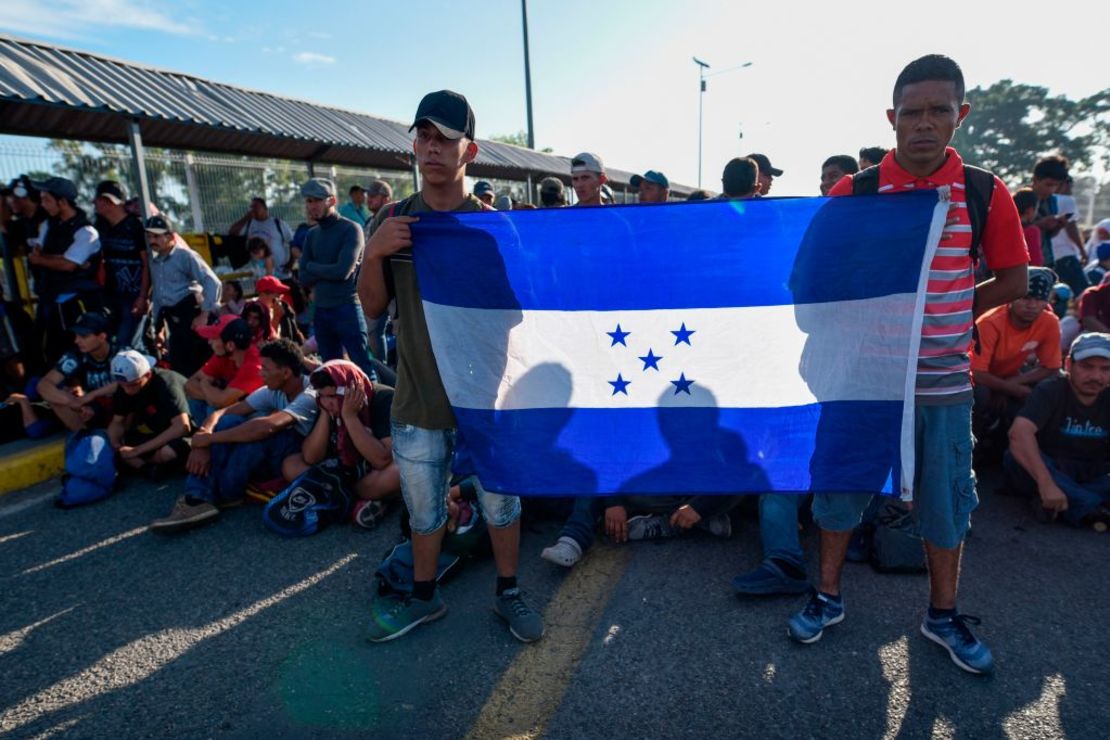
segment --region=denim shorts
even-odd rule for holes
[[[395,422],[391,424],[393,455],[400,473],[402,494],[409,513],[411,528],[417,535],[428,535],[443,527],[448,520],[447,497],[452,473],[451,469],[456,440],[456,429],[429,429]],[[477,478],[473,478],[478,504],[489,526],[502,529],[514,523],[521,515],[520,497],[491,493],[484,490]]]
[[[915,437],[916,459],[912,513],[920,536],[936,547],[949,549],[957,547],[962,541],[970,525],[970,515],[978,503],[972,466],[971,403],[945,406],[917,406],[915,410]],[[846,531],[858,526],[872,494],[831,493],[815,493],[812,513],[819,527],[827,531]]]

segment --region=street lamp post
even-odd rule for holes
[[[699,69],[699,118],[698,141],[698,187],[701,188],[702,180],[702,147],[703,125],[703,106],[704,94],[706,90],[706,78],[749,67],[753,64],[749,61],[737,66],[718,71],[709,75],[705,74],[705,70],[711,68],[709,64],[695,57],[691,57]]]
[[[530,68],[529,40],[528,35],[526,0],[521,0],[525,76],[526,94],[527,126],[527,144],[529,149],[535,149],[533,120],[532,99]]]

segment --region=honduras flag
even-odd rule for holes
[[[455,413],[463,445],[486,490],[522,495],[697,494],[761,492],[868,492],[910,495],[914,462],[914,382],[928,270],[946,219],[948,191],[943,190],[874,197],[776,199],[496,212],[423,214],[413,226],[414,258],[428,329],[444,388]]]

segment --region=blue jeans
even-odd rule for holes
[[[560,537],[570,537],[578,543],[583,551],[587,550],[594,542],[597,526],[597,522],[604,509],[604,499],[600,497],[579,497],[574,500],[572,511],[559,533]]]
[[[409,513],[411,529],[416,535],[429,535],[443,527],[448,519],[447,500],[456,440],[456,429],[427,429],[407,424],[391,422],[393,453],[400,474],[402,495]],[[473,477],[477,501],[488,525],[499,529],[509,526],[520,517],[521,506],[519,497],[502,495],[485,491],[477,477]]]
[[[132,314],[132,308],[135,300],[139,297],[135,294],[107,294],[108,301],[118,345],[122,348],[128,348],[132,346],[134,337],[141,317]]]
[[[972,440],[971,427],[971,402],[963,404],[942,406],[918,405],[915,409],[915,442],[916,464],[913,484],[914,498],[912,513],[920,536],[936,547],[950,549],[958,547],[970,526],[970,515],[978,503],[971,463]],[[815,492],[813,507],[814,518],[820,528],[827,531],[847,531],[857,527],[872,498],[871,494]]]
[[[804,554],[800,543],[798,527],[798,513],[802,504],[806,499],[806,495],[776,494],[761,494],[759,498],[759,520],[764,559],[774,558],[791,563],[804,570],[805,566]]]
[[[1041,457],[1054,481],[1067,498],[1068,508],[1059,515],[1064,521],[1074,526],[1081,526],[1083,518],[1094,512],[1100,504],[1110,503],[1110,469],[1106,464],[1057,461],[1042,453]],[[1015,492],[1032,497],[1039,497],[1039,491],[1035,481],[1007,450],[1003,457],[1003,467],[1008,484]]]
[[[251,442],[213,444],[210,449],[210,467],[208,476],[189,475],[185,487],[187,494],[212,503],[242,498],[248,483],[251,479],[270,480],[280,476],[282,463],[286,457],[301,450],[302,437],[291,428],[287,428],[270,437]],[[224,415],[217,424],[216,431],[222,431],[239,425],[246,421],[246,417],[234,415]]]
[[[330,308],[316,306],[314,321],[315,335],[320,355],[324,361],[342,359],[345,349],[348,358],[373,380],[378,380],[378,374],[371,360],[366,319],[359,304],[352,303]]]

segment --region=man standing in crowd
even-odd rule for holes
[[[427,94],[419,104],[411,129],[416,129],[414,148],[421,176],[421,191],[399,203],[396,216],[387,219],[381,212],[371,226],[367,257],[359,277],[359,294],[366,314],[376,318],[394,298],[398,307],[398,378],[392,409],[392,450],[401,474],[402,492],[410,517],[415,581],[411,599],[376,601],[370,626],[370,640],[382,641],[401,636],[418,625],[442,617],[447,610],[435,584],[437,562],[448,518],[447,497],[456,437],[456,421],[436,366],[412,259],[413,242],[410,227],[424,211],[474,212],[488,208],[465,192],[465,168],[477,155],[474,115],[465,97],[447,90]],[[539,639],[544,634],[543,618],[524,601],[516,580],[520,534],[520,499],[487,492],[476,482],[477,501],[487,521],[498,575],[495,608],[514,636],[527,643]],[[577,166],[597,184],[603,170],[596,160]],[[590,194],[596,204],[598,184]]]
[[[362,259],[364,241],[361,226],[339,216],[335,208],[335,188],[331,180],[313,177],[301,187],[308,214],[319,223],[308,235],[300,261],[300,277],[303,284],[314,290],[315,308],[314,324],[316,338],[321,357],[325,361],[343,358],[343,352],[373,380],[379,379],[369,350],[367,320],[359,305],[356,284],[358,269]]]
[[[1028,291],[1024,297],[993,309],[980,316],[976,322],[979,340],[973,348],[971,363],[974,391],[973,431],[979,445],[991,437],[1004,435],[1015,415],[1038,383],[1058,373],[1062,364],[1060,346],[1060,321],[1047,305],[1055,280],[1055,274],[1047,268],[1035,267],[1028,270]]]
[[[767,196],[771,189],[773,183],[773,179],[783,175],[783,171],[772,166],[769,159],[766,155],[756,153],[754,154],[749,154],[748,158],[756,162],[759,170],[758,181],[758,193],[762,196]]]
[[[602,187],[609,181],[601,158],[591,153],[585,152],[578,155],[571,160],[571,181],[576,194],[579,206],[594,206],[603,204]]]
[[[1110,333],[1088,333],[1077,338],[1071,346],[1066,374],[1042,382],[1035,388],[1010,429],[1010,448],[1004,457],[1004,468],[1009,484],[1016,492],[1038,498],[1039,507],[1075,526],[1110,523],[1110,458],[1108,454],[1110,435]]]
[[[116,389],[111,373],[111,362],[117,351],[110,339],[111,329],[109,320],[101,313],[88,312],[79,317],[73,326],[75,348],[64,353],[55,366],[37,383],[37,391],[63,425],[72,432],[88,428],[105,428],[111,419],[110,400]]]
[[[731,159],[726,165],[722,174],[722,200],[745,199],[756,197],[759,192],[759,180],[760,176],[758,163],[749,157]]]
[[[567,205],[565,187],[562,181],[555,177],[547,177],[540,181],[539,195],[542,207],[548,208],[553,207],[562,207]]]
[[[218,311],[221,287],[221,282],[210,266],[191,249],[177,242],[177,236],[169,219],[164,216],[153,216],[146,220],[145,227],[148,243],[153,253],[150,265],[152,292],[152,316],[159,335],[164,330],[168,330],[167,357],[170,367],[184,375],[191,375],[202,365],[209,355],[206,344],[197,338],[193,327],[206,325],[210,317]]]
[[[859,171],[860,167],[853,158],[848,155],[834,155],[825,160],[822,166],[820,180],[820,193],[826,197],[833,186],[846,175],[853,174]]]
[[[28,177],[23,175],[11,181],[7,198],[11,209],[10,218],[0,225],[7,246],[13,272],[6,272],[9,264],[5,264],[5,283],[2,287],[6,310],[19,352],[14,360],[9,360],[10,365],[21,364],[25,373],[32,375],[41,373],[43,369],[42,337],[34,328],[24,309],[23,299],[29,298],[15,281],[14,262],[24,258],[32,251],[29,241],[37,242],[41,226],[49,217],[40,204],[39,194]]]
[[[193,415],[199,420],[208,416],[208,409],[222,409],[234,404],[263,385],[259,348],[252,343],[253,333],[248,323],[243,319],[233,315],[222,315],[217,323],[198,327],[195,332],[208,342],[212,350],[212,356],[185,384],[186,397],[204,403],[207,411]]]
[[[122,346],[130,346],[141,318],[149,310],[150,278],[146,238],[142,222],[135,216],[127,212],[124,206],[126,198],[121,185],[115,181],[104,181],[98,184],[94,203],[97,215],[96,227],[98,231],[105,264],[105,292],[115,335]]]
[[[53,177],[37,185],[42,206],[50,218],[41,225],[37,241],[27,259],[35,269],[35,290],[39,299],[35,330],[44,338],[45,360],[52,364],[71,344],[70,329],[79,316],[88,311],[100,311],[103,307],[102,290],[97,278],[101,258],[99,236],[88,220],[84,211],[76,206],[77,190],[73,182],[65,178]]]
[[[858,162],[860,170],[866,169],[872,166],[879,164],[886,155],[888,150],[884,147],[865,147],[860,149]]]
[[[971,255],[972,239],[968,209],[958,207],[965,199],[965,169],[959,154],[947,144],[971,109],[964,99],[965,88],[962,72],[954,61],[941,55],[929,55],[911,62],[898,76],[887,117],[896,134],[896,147],[879,165],[875,190],[901,191],[952,185],[949,221],[931,265],[916,385],[915,427],[918,465],[913,483],[913,514],[925,546],[930,578],[930,604],[920,630],[925,637],[941,645],[960,668],[973,673],[989,673],[994,667],[990,650],[970,632],[970,619],[956,612],[956,601],[962,543],[977,501],[971,467],[971,384],[968,370],[974,315],[1027,294],[1026,253],[1019,217],[1004,183],[995,178],[979,250],[996,276],[976,285]],[[788,621],[789,636],[806,645],[820,639],[825,628],[841,622],[846,615],[839,582],[850,539],[872,497],[868,495],[822,492],[816,479],[813,514],[820,531],[820,572],[818,584],[807,605]],[[851,195],[860,173],[833,186],[830,196]]]
[[[369,220],[373,215],[366,205],[366,192],[360,184],[354,184],[349,189],[349,201],[341,206],[338,210],[339,215],[355,223],[364,228]]]
[[[649,170],[642,175],[635,174],[630,179],[630,185],[638,189],[639,203],[666,203],[669,199],[669,179],[662,173],[657,171]]]
[[[130,468],[143,471],[152,478],[159,478],[163,473],[176,472],[186,460],[190,450],[186,437],[192,429],[184,390],[185,378],[174,371],[151,367],[147,357],[134,350],[123,350],[112,359],[111,368],[113,380],[119,385],[112,399],[113,416],[107,430],[108,436],[121,461]]]
[[[180,531],[216,518],[220,508],[239,504],[250,480],[269,481],[281,476],[283,461],[300,452],[303,441],[314,425],[317,413],[316,399],[303,372],[303,356],[299,347],[288,339],[279,339],[263,345],[260,350],[262,387],[257,388],[245,398],[225,408],[219,408],[207,417],[192,437],[191,451],[186,466],[189,475],[184,494],[178,498],[172,511],[167,517],[153,521],[150,528],[162,532]]]
[[[269,244],[274,261],[274,275],[280,278],[290,278],[291,248],[293,232],[289,225],[277,217],[271,217],[265,200],[259,196],[251,200],[248,212],[240,219],[231,225],[228,233],[234,236],[242,234],[245,238],[258,237],[262,238]]]
[[[1037,162],[1033,170],[1032,188],[1038,197],[1037,220],[1033,223],[1041,229],[1043,235],[1042,244],[1046,265],[1051,266],[1062,281],[1072,289],[1074,295],[1079,296],[1090,285],[1083,270],[1086,255],[1075,221],[1077,217],[1075,200],[1069,195],[1059,195],[1061,189],[1068,189],[1068,159],[1057,155],[1052,155]]]
[[[490,182],[482,180],[475,183],[473,191],[474,196],[488,206],[493,207],[496,197],[495,189]]]
[[[375,320],[368,320],[368,345],[373,357],[383,362],[387,361],[386,329],[389,321],[388,311],[384,313]],[[365,231],[370,221],[384,206],[393,200],[393,192],[391,187],[386,181],[378,179],[372,182],[367,189],[367,206],[372,215],[363,226]]]
[[[393,194],[392,187],[384,180],[378,179],[370,183],[366,190],[366,204],[371,216],[367,221],[368,225],[373,216],[377,214],[380,209],[393,200]]]

